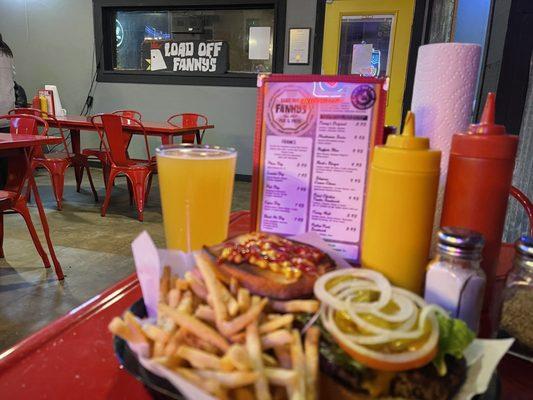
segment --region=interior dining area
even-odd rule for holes
[[[533,366],[533,1],[521,0],[0,0],[0,399],[269,399],[424,400],[526,400],[533,396],[530,383]]]

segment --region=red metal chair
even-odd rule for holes
[[[69,151],[64,133],[59,121],[52,115],[40,110],[31,108],[17,108],[9,111],[10,115],[19,114],[26,114],[40,116],[54,121],[59,131],[62,141],[61,145],[63,151],[51,153],[44,153],[42,148],[36,148],[34,152],[34,156],[32,160],[32,169],[34,170],[39,167],[44,167],[48,172],[51,179],[58,210],[62,210],[62,203],[64,187],[64,182],[66,169],[74,163],[79,163],[82,168],[86,168],[91,188],[96,202],[98,201],[98,196],[96,191],[94,185],[90,171],[87,157],[82,155],[78,157]],[[28,190],[28,200],[29,198],[29,188]]]
[[[143,221],[143,214],[144,206],[149,194],[153,174],[156,170],[156,165],[151,158],[146,131],[142,123],[138,120],[120,115],[114,114],[101,114],[91,117],[91,121],[98,133],[103,147],[106,152],[106,157],[109,163],[109,175],[106,184],[106,195],[100,215],[105,216],[109,203],[114,180],[120,174],[125,175],[132,189],[135,202],[137,208],[139,221]],[[144,137],[147,159],[130,159],[127,152],[128,140],[129,134],[124,132],[123,126],[123,122],[137,126]]]
[[[25,154],[21,152],[12,152],[9,156],[8,171],[8,175],[5,187],[0,192],[0,257],[4,259],[3,242],[4,229],[3,224],[3,217],[4,213],[16,212],[22,216],[26,224],[34,244],[43,262],[45,268],[50,268],[51,265],[47,255],[42,246],[31,218],[27,205],[26,198],[22,193],[23,188],[31,174],[28,170],[30,166]],[[33,135],[38,134],[43,135],[47,135],[48,131],[48,123],[38,116],[27,114],[7,115],[0,116],[0,120],[9,120],[10,124],[10,133],[13,135],[20,134]],[[56,274],[60,280],[63,279],[63,273],[60,266],[56,266]],[[39,126],[43,127],[39,134]],[[42,150],[37,148],[34,150]]]
[[[99,148],[87,148],[83,149],[82,154],[86,157],[93,157],[97,159],[101,162],[104,181],[104,185],[108,184],[107,183],[109,172],[109,163],[106,157],[106,152],[103,146],[101,141]],[[124,110],[116,110],[111,113],[140,121],[142,120],[142,114],[135,110]],[[125,137],[127,141],[128,147],[133,135],[125,132]],[[82,166],[80,176],[81,174],[80,183],[83,178],[83,168]]]
[[[208,120],[206,116],[201,114],[191,113],[181,113],[170,116],[167,120],[168,124],[181,128],[204,126],[208,125]],[[205,130],[197,130],[195,134],[186,134],[182,136],[182,143],[194,143],[196,136],[196,142],[201,145],[205,131]]]

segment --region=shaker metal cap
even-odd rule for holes
[[[516,241],[515,246],[516,251],[521,254],[524,255],[529,258],[533,258],[533,237],[527,236],[528,235],[523,235]]]
[[[480,233],[469,229],[458,227],[442,227],[438,232],[438,249],[451,255],[462,256],[462,255],[466,256],[480,253],[484,244],[484,238]]]

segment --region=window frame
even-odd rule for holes
[[[274,27],[272,73],[283,73],[284,59],[286,16],[286,0],[159,0],[155,1],[145,0],[93,0],[93,10],[95,50],[97,69],[96,79],[100,82],[163,84],[215,86],[255,87],[257,82],[257,73],[240,73],[230,72],[223,74],[174,74],[158,72],[138,71],[121,71],[112,69],[112,54],[113,38],[111,30],[114,25],[110,19],[112,11],[123,10],[131,11],[140,10],[195,10],[223,8],[227,9],[274,8]]]

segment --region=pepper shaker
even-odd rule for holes
[[[507,278],[503,296],[503,303],[500,327],[515,338],[521,344],[527,347],[528,351],[533,351],[533,242],[533,238],[524,235],[515,244],[516,253],[513,266]]]

